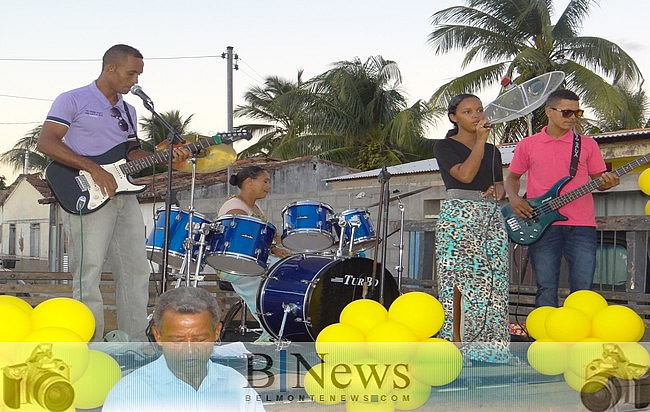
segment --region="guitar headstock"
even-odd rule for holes
[[[252,138],[252,133],[247,130],[242,130],[238,131],[228,132],[223,132],[215,134],[212,138],[213,138],[216,144],[222,144],[220,143],[230,144],[238,140],[244,139],[249,140]]]

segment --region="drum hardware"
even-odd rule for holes
[[[399,250],[398,257],[398,264],[395,268],[397,273],[398,281],[398,289],[401,294],[401,287],[403,272],[403,261],[404,239],[404,228],[405,206],[400,198],[398,201],[398,208],[400,212],[400,239],[398,249]]]
[[[354,243],[355,238],[355,234],[357,230],[361,225],[361,221],[357,215],[354,215],[349,221],[349,225],[351,228],[351,233],[349,243],[348,257],[353,255],[353,249],[355,242]]]
[[[340,227],[339,246],[336,252],[336,256],[339,257],[343,256],[343,250],[345,239],[345,228],[349,222],[345,219],[346,218],[342,215],[338,217],[338,226]]]
[[[374,293],[376,274],[378,263],[380,237],[383,242],[382,247],[381,264],[383,269],[385,265],[386,259],[387,233],[388,227],[388,216],[390,201],[390,186],[389,181],[391,176],[384,164],[378,178],[380,185],[380,193],[379,208],[377,220],[377,226],[378,234],[375,238],[375,244],[372,273],[372,292]],[[382,275],[379,284],[379,303],[384,304],[384,284]],[[367,297],[368,289],[367,282],[364,282],[363,289],[363,297]]]
[[[283,311],[283,316],[278,336],[277,344],[279,349],[282,345],[282,341],[286,342],[286,347],[291,342],[283,338],[284,332],[285,327],[288,314],[291,312],[295,314],[297,311],[298,307],[296,304],[292,303],[287,304],[283,303],[282,305]]]

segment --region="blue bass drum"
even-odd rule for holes
[[[257,308],[260,321],[264,329],[275,338],[279,338],[285,306],[290,308],[281,338],[297,342],[313,342],[321,330],[331,324],[339,322],[339,315],[347,304],[362,297],[363,285],[372,283],[372,260],[360,257],[341,257],[317,255],[296,255],[287,257],[273,265],[260,286],[257,297]],[[397,283],[389,271],[385,269],[383,278],[384,284],[384,305],[387,309],[399,295]],[[369,285],[367,298],[378,300],[380,291],[379,278],[382,269],[378,268],[377,277],[374,282],[374,288]]]
[[[332,223],[333,213],[333,209],[326,203],[311,201],[297,201],[288,205],[282,210],[283,224],[282,244],[289,249],[302,252],[314,252],[326,249],[333,245],[335,240]]]
[[[362,251],[374,246],[376,238],[376,234],[373,227],[368,210],[364,208],[365,209],[351,209],[343,211],[341,214],[345,219],[347,223],[344,232],[344,241],[346,251],[349,248],[349,244],[352,232],[351,221],[358,222],[359,226],[355,228],[354,239],[352,239],[352,251]],[[339,225],[336,226],[337,233],[341,236]]]
[[[181,268],[185,255],[184,243],[189,234],[189,214],[176,206],[172,206],[170,210],[169,238],[168,245],[168,266],[177,269]],[[164,227],[166,212],[164,207],[157,209],[153,230],[151,230],[146,243],[146,249],[148,258],[153,262],[161,265],[163,260],[164,236]],[[212,222],[206,216],[195,212],[193,218],[195,229],[199,229],[202,223],[209,224]],[[193,272],[195,269],[198,246],[194,245],[192,252],[192,259],[191,266]],[[199,241],[200,233],[194,234],[194,240]]]
[[[216,269],[236,275],[255,276],[263,274],[267,269],[267,261],[270,249],[277,229],[273,224],[254,217],[242,215],[223,215],[216,220],[217,226],[216,233],[211,234],[208,240],[208,246],[205,259],[207,264]]]

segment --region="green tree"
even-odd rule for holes
[[[29,131],[15,143],[12,149],[0,155],[0,161],[13,167],[13,171],[21,171],[24,167],[26,153],[28,156],[29,172],[37,172],[42,173],[51,160],[46,156],[36,150],[39,136],[41,132],[42,124]]]
[[[423,137],[425,127],[432,115],[424,102],[419,101],[409,107],[399,88],[401,84],[401,75],[396,63],[375,55],[362,62],[359,58],[335,63],[333,68],[307,82],[308,90],[300,93],[300,104],[305,108],[301,112],[305,125],[302,134],[286,135],[274,149],[273,154],[285,159],[308,155],[316,155],[322,158],[365,170],[383,165],[391,165],[431,157],[433,142]]]
[[[278,156],[273,152],[283,139],[299,136],[305,129],[304,114],[306,107],[304,99],[305,90],[302,75],[303,71],[299,70],[296,81],[287,80],[276,76],[271,76],[266,79],[263,87],[254,86],[243,96],[247,104],[236,107],[234,115],[260,121],[263,123],[254,123],[242,124],[239,128],[248,130],[260,138],[256,143],[239,153],[239,158],[260,155]]]
[[[488,65],[465,74],[448,82],[435,91],[430,101],[435,106],[445,106],[451,96],[464,92],[475,92],[497,83],[506,74],[518,84],[547,72],[559,70],[566,74],[565,86],[579,94],[583,105],[602,115],[625,111],[626,97],[614,84],[627,88],[639,88],[643,81],[642,74],[633,59],[618,45],[601,37],[580,36],[579,31],[591,8],[598,3],[594,0],[571,0],[556,21],[552,22],[553,0],[467,0],[467,6],[455,6],[436,12],[432,17],[433,30],[427,38],[437,54],[443,54],[456,49],[467,51],[461,65],[463,69],[479,59]],[[505,137],[513,142],[526,135],[520,132],[525,129],[520,125],[507,126],[502,131]],[[543,124],[543,116],[537,112],[535,126]]]
[[[586,131],[591,134],[605,132],[640,128],[644,127],[644,122],[650,109],[650,103],[647,96],[643,90],[635,91],[622,86],[616,85],[620,92],[624,97],[624,106],[621,110],[615,109],[608,112],[602,112],[596,113],[596,118],[586,122]]]

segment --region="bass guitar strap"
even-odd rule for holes
[[[581,146],[581,139],[579,135],[573,130],[573,142],[571,156],[570,171],[570,177],[572,178],[576,176],[580,154]]]

